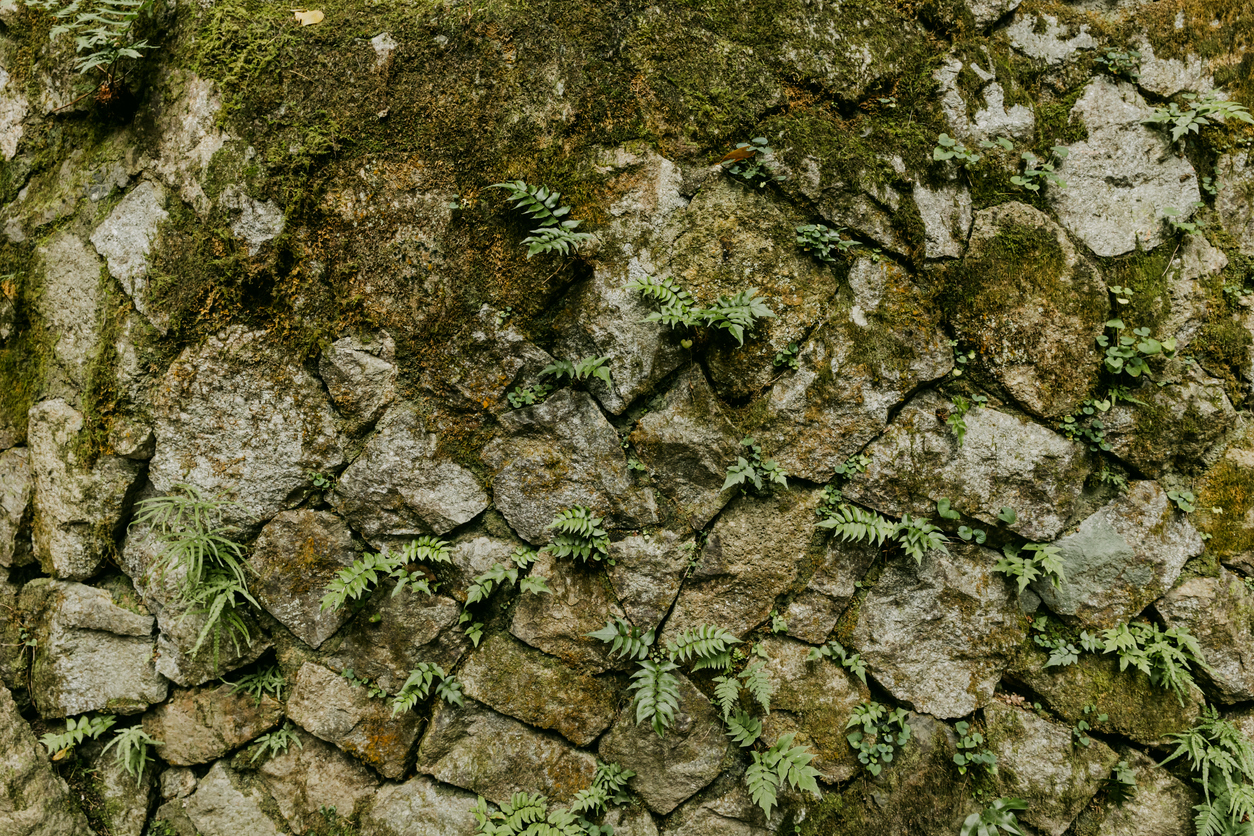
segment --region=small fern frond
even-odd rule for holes
[[[674,716],[679,704],[678,681],[672,672],[678,669],[674,662],[657,663],[651,660],[642,661],[640,668],[632,677],[632,681],[627,690],[635,690],[636,718],[637,724],[648,719],[659,737],[664,737],[665,733],[674,723]]]
[[[691,659],[706,660],[712,659],[728,652],[731,646],[741,643],[734,635],[724,629],[706,624],[683,631],[674,641],[668,643],[667,648],[672,657],[686,662]]]
[[[622,658],[634,660],[644,659],[648,654],[655,638],[653,629],[641,634],[638,628],[620,617],[609,622],[600,630],[585,635],[611,645],[610,652]]]
[[[762,734],[762,724],[761,720],[743,711],[737,711],[734,716],[727,718],[728,727],[728,737],[739,746],[744,749],[752,746]]]
[[[730,716],[739,699],[740,683],[737,677],[733,675],[715,677],[715,695],[716,701],[725,720]]]
[[[775,689],[774,683],[765,670],[765,661],[757,660],[740,673],[740,678],[745,688],[762,707],[765,713],[770,714],[770,701]]]
[[[831,511],[827,517],[815,525],[820,528],[832,529],[844,541],[860,542],[865,541],[877,546],[881,545],[897,532],[897,525],[876,513],[846,504],[841,504]]]

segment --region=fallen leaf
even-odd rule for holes
[[[730,161],[738,161],[747,159],[756,153],[756,149],[751,147],[738,148],[731,151],[718,161],[720,163]]]
[[[322,22],[325,16],[321,10],[313,10],[307,11],[293,10],[296,19],[304,26],[312,25]]]

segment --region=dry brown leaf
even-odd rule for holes
[[[297,20],[304,26],[312,25],[322,22],[325,16],[321,10],[311,10],[307,11],[297,10],[292,10]]]

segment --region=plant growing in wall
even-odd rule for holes
[[[603,518],[596,516],[589,508],[582,506],[575,506],[559,512],[547,529],[556,533],[546,548],[554,557],[572,557],[586,563],[590,561],[597,562],[608,558],[609,534],[602,526]]]
[[[74,40],[76,55],[73,69],[81,75],[94,74],[98,80],[96,85],[87,95],[95,95],[96,100],[103,104],[111,103],[117,96],[127,72],[127,62],[141,58],[144,51],[154,49],[154,45],[136,36],[136,29],[140,19],[151,11],[153,0],[63,0],[25,0],[26,5],[51,12],[56,22],[49,34],[51,41],[66,33]]]
[[[1170,102],[1164,107],[1157,107],[1145,123],[1171,132],[1171,143],[1179,142],[1190,134],[1198,135],[1202,127],[1224,124],[1229,118],[1254,125],[1254,118],[1243,105],[1220,97],[1218,91],[1212,90],[1200,96],[1194,93],[1183,93],[1185,107],[1181,107],[1174,102]]]
[[[494,590],[501,587],[510,588],[516,586],[524,593],[537,594],[552,594],[545,577],[537,575],[521,575],[536,561],[537,553],[529,548],[517,548],[513,553],[508,564],[497,562],[488,570],[475,578],[467,589],[464,605],[458,624],[469,624],[465,632],[476,648],[481,640],[484,623],[474,620],[469,607],[488,600]]]
[[[506,191],[515,208],[540,224],[522,243],[528,246],[527,258],[542,253],[559,252],[566,256],[594,237],[589,233],[575,231],[582,222],[567,218],[572,208],[568,205],[560,205],[560,193],[550,190],[545,186],[532,186],[521,180],[493,184],[487,188],[499,188]]]
[[[422,569],[421,563],[451,564],[450,543],[431,536],[422,536],[409,543],[401,551],[393,552],[385,548],[379,553],[365,553],[350,566],[340,571],[327,586],[321,602],[321,610],[338,610],[349,600],[356,600],[374,590],[381,580],[391,578],[396,582],[392,595],[396,595],[406,587],[425,594],[433,594],[438,588]]]
[[[750,436],[742,440],[741,445],[749,455],[748,459],[744,456],[739,456],[736,462],[728,466],[725,482],[720,490],[724,491],[734,487],[747,487],[756,492],[762,492],[767,485],[778,486],[786,489],[788,472],[772,459],[763,459],[760,445]]]
[[[877,513],[842,503],[828,513],[816,526],[820,528],[830,529],[845,541],[865,541],[879,546],[891,538],[901,550],[920,564],[927,551],[936,551],[947,555],[949,539],[941,530],[924,518],[917,518],[905,513],[900,522],[893,523]]]
[[[54,761],[60,760],[69,754],[73,748],[85,739],[97,739],[116,723],[115,715],[102,714],[94,717],[82,716],[78,718],[71,717],[67,718],[65,732],[57,733],[49,732],[40,737],[40,742]]]
[[[1203,792],[1204,802],[1195,806],[1195,824],[1198,836],[1246,836],[1254,819],[1254,748],[1244,734],[1229,722],[1221,718],[1214,706],[1205,706],[1197,724],[1187,732],[1171,735],[1178,744],[1177,749],[1164,760],[1163,764],[1179,758],[1185,758]]]
[[[747,142],[741,142],[720,160],[719,164],[727,164],[727,170],[734,176],[749,184],[762,188],[771,182],[783,181],[785,177],[774,172],[774,152],[765,137],[756,137]]]
[[[626,289],[639,291],[646,299],[652,299],[659,303],[661,309],[648,314],[643,321],[658,322],[672,328],[679,327],[690,329],[700,325],[725,330],[742,346],[746,337],[761,319],[775,317],[774,313],[757,294],[757,288],[749,288],[732,295],[720,295],[712,306],[699,307],[692,296],[672,278],[645,276],[627,283]]]
[[[907,719],[907,712],[901,708],[891,709],[873,700],[856,706],[846,724],[846,729],[854,729],[846,735],[849,745],[858,752],[858,759],[873,776],[878,776],[886,763],[891,763],[896,753],[912,736],[912,728]]]
[[[1017,798],[998,797],[978,813],[973,813],[964,820],[959,836],[998,836],[1003,832],[1012,836],[1025,836],[1019,826],[1015,813],[1028,809],[1028,805],[1025,800]]]

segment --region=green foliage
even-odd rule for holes
[[[253,742],[256,750],[250,760],[251,764],[264,755],[268,759],[282,753],[286,752],[291,744],[295,743],[299,749],[303,749],[303,745],[290,723],[285,722],[282,726],[274,731],[260,736]]]
[[[753,716],[744,711],[737,711],[734,715],[725,716],[728,726],[728,737],[741,748],[751,747],[761,736],[763,727],[760,719]]]
[[[1133,82],[1138,81],[1141,57],[1141,53],[1133,48],[1128,50],[1111,50],[1097,56],[1094,61],[1111,75],[1117,78],[1121,77]]]
[[[732,162],[727,171],[751,185],[755,184],[760,188],[773,181],[781,181],[785,179],[782,174],[775,174],[773,170],[773,149],[769,147],[765,137],[757,137],[748,142],[739,142],[733,152],[728,154],[723,162]]]
[[[798,356],[799,350],[796,342],[792,342],[783,350],[775,354],[773,361],[773,365],[777,367],[786,366],[794,370],[799,369],[798,360]]]
[[[1010,177],[1011,182],[1035,193],[1039,192],[1042,185],[1065,189],[1066,184],[1055,172],[1054,157],[1060,161],[1066,158],[1069,152],[1067,148],[1060,146],[1054,146],[1051,150],[1051,157],[1042,160],[1030,152],[1023,152],[1021,156],[1024,161],[1024,169],[1022,174]]]
[[[572,208],[568,205],[560,205],[560,193],[551,191],[545,186],[532,186],[521,180],[493,184],[487,188],[503,188],[508,194],[508,199],[514,201],[514,208],[540,223],[522,243],[528,246],[528,259],[539,253],[557,251],[566,255],[594,237],[590,234],[576,231],[581,222],[567,218]]]
[[[317,490],[325,492],[334,489],[336,483],[336,479],[334,475],[326,474],[311,470],[306,472],[306,476]]]
[[[1160,126],[1165,130],[1170,129],[1172,143],[1179,142],[1190,134],[1199,134],[1202,127],[1225,123],[1229,118],[1254,125],[1254,119],[1245,107],[1236,102],[1222,99],[1215,89],[1201,96],[1193,93],[1183,94],[1187,109],[1183,109],[1174,102],[1169,102],[1166,107],[1157,107],[1145,123]]]
[[[579,791],[573,800],[570,808],[573,813],[591,812],[595,814],[605,812],[609,804],[623,804],[630,800],[627,791],[627,781],[636,775],[634,771],[623,768],[616,763],[604,763],[597,761],[592,786]]]
[[[608,557],[609,536],[606,530],[601,527],[603,519],[594,515],[591,510],[583,506],[575,506],[559,512],[552,523],[545,528],[555,533],[547,549],[554,557],[573,557],[585,562],[590,560],[599,561]]]
[[[164,745],[162,741],[156,740],[145,733],[142,727],[138,725],[117,731],[113,739],[105,746],[103,753],[116,748],[116,759],[130,775],[138,781],[142,776],[145,767],[152,759],[148,747]]]
[[[271,665],[254,673],[243,675],[237,683],[226,683],[232,685],[231,694],[241,691],[254,697],[255,705],[259,706],[265,694],[270,693],[277,700],[281,700],[286,681],[278,665]]]
[[[665,737],[665,731],[673,725],[675,712],[679,706],[678,680],[673,673],[679,667],[670,660],[659,663],[650,659],[642,662],[639,669],[633,675],[628,690],[635,691],[634,700],[636,707],[636,722],[649,721],[658,737]]]
[[[420,662],[416,668],[412,670],[399,691],[392,700],[392,712],[394,716],[410,709],[419,702],[426,699],[432,691],[433,685],[435,695],[451,705],[463,706],[460,682],[445,673],[441,666],[433,663]]]
[[[1028,806],[1026,801],[1016,798],[999,797],[995,799],[979,813],[973,813],[964,820],[959,836],[998,836],[1002,832],[1016,836],[1024,836],[1023,831],[1019,829],[1018,822],[1015,812],[1026,810]]]
[[[47,733],[40,738],[40,742],[55,761],[85,739],[97,739],[115,724],[116,718],[112,715],[105,714],[89,718],[85,716],[76,719],[73,717],[67,718],[65,731],[59,734]]]
[[[945,133],[940,133],[932,153],[932,159],[936,161],[947,161],[955,158],[964,167],[968,168],[979,162],[982,156],[970,150],[959,140],[953,139]]]
[[[987,533],[982,529],[972,528],[964,525],[959,527],[957,531],[958,536],[965,542],[970,542],[974,541],[977,545],[986,543]]]
[[[765,670],[765,661],[757,660],[746,667],[739,675],[740,680],[743,686],[761,707],[766,714],[770,714],[770,701],[775,689],[773,682]]]
[[[948,497],[943,497],[937,501],[937,513],[940,518],[951,521],[960,519],[961,513],[952,507],[951,501]]]
[[[1106,327],[1114,332],[1112,335],[1101,334],[1097,339],[1098,345],[1105,349],[1104,365],[1114,375],[1124,374],[1134,379],[1138,379],[1150,371],[1147,359],[1156,356],[1170,356],[1174,351],[1176,344],[1175,337],[1160,341],[1150,337],[1149,328],[1137,328],[1132,331],[1132,336],[1122,334],[1127,329],[1122,320],[1117,318],[1105,322]]]
[[[1161,630],[1155,623],[1135,623],[1128,625],[1120,625],[1102,632],[1102,652],[1118,654],[1121,672],[1131,666],[1145,673],[1155,685],[1172,690],[1180,704],[1184,705],[1184,697],[1194,683],[1192,664],[1206,670],[1206,664],[1197,640],[1182,627]]]
[[[964,441],[967,428],[965,416],[973,406],[977,408],[984,406],[987,402],[987,398],[982,395],[973,395],[971,402],[959,395],[952,399],[953,409],[949,411],[946,422],[956,436],[957,446],[961,447]]]
[[[520,571],[526,564],[521,566],[515,561],[508,566],[498,562],[487,571],[474,578],[466,593],[465,605],[469,606],[488,599],[497,586],[518,586],[523,593],[539,594],[551,593],[546,578],[537,575],[522,577],[520,582]]]
[[[742,456],[738,457],[737,461],[728,467],[726,478],[721,490],[726,490],[730,488],[747,484],[755,491],[762,491],[767,484],[777,485],[786,489],[788,472],[771,459],[763,459],[760,446],[750,436],[741,441],[741,446],[747,448],[749,459]]]
[[[1106,786],[1108,797],[1114,804],[1122,806],[1135,797],[1138,791],[1135,771],[1126,760],[1121,760],[1113,767],[1111,776],[1106,782]]]
[[[474,812],[478,825],[475,836],[598,836],[611,834],[613,830],[596,826],[578,817],[574,811],[560,808],[549,811],[547,798],[540,794],[516,793],[496,812],[490,812],[484,799],[479,796]]]
[[[657,301],[661,309],[651,313],[645,317],[645,321],[659,322],[671,328],[682,326],[686,328],[696,327],[702,321],[701,310],[697,305],[694,298],[671,277],[655,277],[647,275],[626,284],[625,289],[639,291],[645,298]]]
[[[759,319],[776,317],[774,313],[757,294],[756,288],[750,288],[730,296],[720,294],[712,307],[700,310],[700,314],[708,326],[727,330],[736,340],[739,346],[743,346],[745,333],[752,331]]]
[[[1099,401],[1087,400],[1075,413],[1063,417],[1058,429],[1070,439],[1083,441],[1088,444],[1091,452],[1109,452],[1112,446],[1105,439],[1105,430],[1104,423],[1096,417],[1096,413],[1108,411],[1113,404],[1111,399],[1107,398]]]
[[[952,376],[959,377],[963,374],[963,368],[976,358],[976,351],[969,348],[963,351],[959,346],[959,341],[955,340],[948,340],[948,344],[955,350],[954,355],[955,365],[951,372]],[[965,432],[965,423],[963,427]]]
[[[58,9],[65,0],[27,0],[27,5],[50,11],[57,22],[48,35],[54,40],[64,33],[70,35],[75,43],[76,58],[74,68],[81,75],[97,69],[103,76],[102,85],[112,85],[116,80],[122,59],[140,59],[143,51],[156,48],[151,43],[136,38],[135,29],[140,17],[150,12],[154,0],[73,0]]]
[[[844,541],[866,541],[876,545],[882,545],[884,541],[896,533],[896,525],[879,514],[846,504],[841,504],[829,512],[826,518],[817,523],[815,527],[830,529]]]
[[[513,409],[517,409],[543,402],[553,391],[554,387],[541,383],[532,385],[518,386],[508,392],[507,399]]]
[[[645,321],[659,322],[673,328],[679,326],[690,328],[703,324],[708,327],[724,329],[743,347],[745,335],[751,332],[760,319],[776,317],[774,313],[757,294],[757,288],[750,288],[733,295],[720,295],[712,306],[707,308],[698,307],[692,296],[671,278],[645,276],[627,283],[626,289],[640,291],[645,297],[659,301],[661,308],[645,317]]]
[[[827,644],[820,647],[811,648],[806,657],[805,662],[818,661],[825,658],[838,660],[840,664],[854,675],[865,685],[866,681],[866,665],[859,654],[847,652],[839,642],[834,639]]]
[[[426,575],[418,569],[410,570],[406,565],[424,561],[435,563],[451,563],[450,543],[431,536],[422,536],[409,543],[400,552],[391,552],[385,548],[380,554],[365,553],[350,566],[340,571],[327,586],[321,602],[321,610],[338,610],[350,599],[355,600],[372,591],[382,579],[391,578],[397,581],[392,593],[393,597],[407,586],[418,592],[432,595],[437,587],[431,585]]]
[[[1096,706],[1092,704],[1086,704],[1083,708],[1083,717],[1076,722],[1072,729],[1072,738],[1074,743],[1085,748],[1090,747],[1092,741],[1088,734],[1093,728],[1089,721],[1096,723],[1104,723],[1108,721],[1108,715],[1104,713],[1096,713]]]
[[[1027,544],[1021,547],[1009,544],[1003,548],[1003,556],[994,567],[995,571],[1017,579],[1019,593],[1039,577],[1047,577],[1056,589],[1065,579],[1065,575],[1060,557],[1060,549],[1052,544]]]
[[[600,357],[587,357],[573,361],[565,360],[559,360],[541,370],[540,377],[553,376],[559,381],[567,377],[572,381],[583,381],[593,378],[600,380],[608,387],[612,386],[610,371],[605,365],[609,359],[608,355]]]
[[[904,745],[911,737],[912,729],[907,720],[907,712],[900,708],[891,709],[875,701],[861,703],[855,708],[846,725],[846,729],[855,729],[846,735],[847,741],[858,753],[858,759],[873,775],[878,776],[883,769],[883,765],[891,762],[897,749]]]
[[[833,264],[837,263],[836,253],[844,254],[860,244],[855,240],[843,237],[843,233],[848,231],[844,228],[833,229],[821,224],[807,224],[796,227],[796,242],[799,247],[824,263]]]
[[[1180,511],[1186,513],[1191,513],[1195,510],[1196,496],[1190,491],[1172,490],[1167,493],[1169,499],[1173,502]]]
[[[190,484],[176,484],[169,495],[147,499],[136,504],[136,513],[132,525],[147,525],[163,546],[152,568],[160,574],[172,571],[182,571],[181,593],[186,600],[205,582],[207,574],[220,569],[232,576],[241,586],[246,587],[247,572],[243,548],[229,537],[239,529],[223,523],[223,514],[230,509],[243,510],[237,503],[207,498],[201,490]]]
[[[194,658],[212,633],[213,639],[213,654],[215,671],[220,654],[221,642],[224,633],[229,637],[237,655],[241,652],[240,640],[251,647],[252,639],[244,615],[247,611],[245,603],[260,608],[259,603],[251,596],[246,587],[233,576],[222,571],[214,571],[208,574],[187,600],[193,606],[182,615],[180,622],[192,613],[204,615],[206,620],[189,654]]]
[[[968,768],[979,766],[984,767],[990,775],[997,775],[997,756],[984,746],[985,741],[982,734],[965,721],[960,721],[955,724],[955,729],[959,738],[957,745],[958,752],[954,756],[953,760],[958,767],[959,773],[965,775]]]
[[[1015,510],[1008,506],[1003,506],[997,515],[997,520],[1007,525],[1013,525],[1017,520],[1017,514]]]
[[[639,629],[622,618],[611,620],[600,630],[585,634],[589,637],[596,638],[605,643],[612,644],[610,652],[628,660],[642,660],[647,657],[655,639],[655,631],[651,630],[641,634]]]
[[[1205,706],[1196,726],[1186,732],[1171,735],[1178,744],[1177,749],[1164,760],[1163,764],[1184,756],[1204,794],[1204,803],[1193,807],[1197,814],[1195,821],[1198,836],[1248,836],[1254,812],[1254,748],[1246,737],[1231,723],[1221,718],[1214,706]]]
[[[946,545],[949,541],[943,532],[924,518],[912,518],[907,512],[896,526],[894,536],[905,553],[921,564],[924,554],[930,551],[938,551],[945,555],[949,554]]]
[[[347,668],[341,671],[341,677],[345,679],[354,686],[366,689],[368,698],[385,698],[388,696],[387,692],[374,681],[366,677],[359,677],[352,668]]]
[[[682,631],[674,641],[668,643],[667,649],[672,658],[685,662],[693,661],[693,671],[709,668],[729,668],[731,664],[730,647],[741,643],[734,635],[721,628],[706,624]]]
[[[776,743],[765,753],[752,752],[753,762],[746,771],[746,779],[752,800],[769,816],[776,802],[777,793],[786,783],[794,789],[809,791],[816,796],[820,795],[816,780],[819,774],[809,763],[815,756],[804,747],[793,744],[795,733],[791,732],[780,736]]]
[[[1196,234],[1204,225],[1201,220],[1191,221],[1185,220],[1180,211],[1173,207],[1165,207],[1162,211],[1163,219],[1173,232],[1189,235]],[[1203,208],[1205,204],[1200,201],[1193,204],[1193,208]]]

